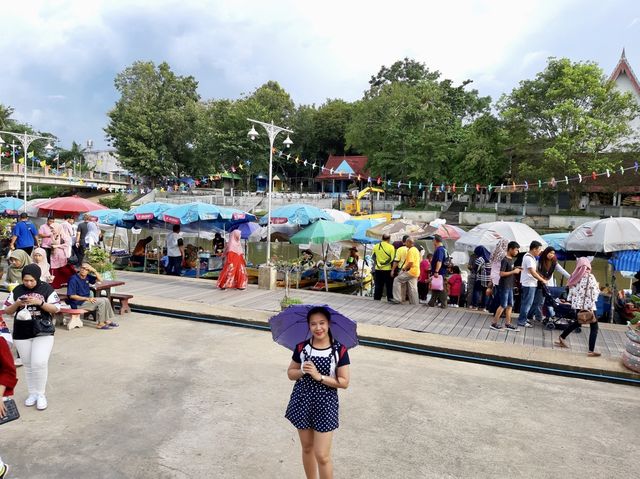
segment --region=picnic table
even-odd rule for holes
[[[96,296],[106,296],[112,302],[112,288],[120,286],[124,286],[126,283],[122,281],[110,280],[104,280],[96,283],[90,287],[95,293]],[[107,294],[102,295],[103,292]]]

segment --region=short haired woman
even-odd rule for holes
[[[303,467],[307,478],[317,478],[318,472],[321,479],[333,478],[333,468],[330,454],[333,432],[339,425],[339,408],[337,388],[347,389],[350,380],[349,369],[350,360],[346,348],[333,338],[331,331],[331,314],[325,307],[312,307],[306,316],[312,338],[299,344],[294,351],[287,373],[289,379],[295,382],[285,417],[297,428],[302,448]]]

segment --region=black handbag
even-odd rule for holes
[[[47,313],[41,312],[40,316],[36,318],[33,318],[33,333],[36,337],[40,336],[44,336],[53,335],[55,331],[55,324],[53,320],[52,316]]]
[[[20,415],[14,400],[9,398],[5,398],[3,399],[6,412],[4,416],[0,417],[0,425],[4,424],[11,421],[18,419]]]

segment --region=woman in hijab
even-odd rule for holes
[[[13,337],[18,351],[25,367],[25,375],[29,395],[24,404],[29,407],[35,405],[39,411],[47,408],[47,402],[45,392],[48,374],[48,362],[54,342],[53,331],[46,335],[36,328],[36,321],[52,321],[52,316],[60,310],[59,297],[51,285],[41,281],[41,271],[37,264],[28,264],[22,270],[22,284],[18,285],[9,295],[5,302],[5,314],[14,315],[14,326]]]
[[[568,300],[571,304],[572,309],[576,311],[585,310],[596,311],[596,302],[600,293],[598,283],[592,272],[591,262],[585,257],[577,259],[576,268],[570,277],[567,284],[569,291]],[[598,322],[590,323],[589,350],[587,354],[590,357],[597,357],[602,354],[595,351],[595,345],[598,333]],[[565,341],[568,335],[582,325],[577,320],[570,323],[567,329],[563,331],[555,345],[562,348],[568,348],[569,346]]]
[[[487,306],[489,296],[486,295],[486,291],[490,286],[491,280],[490,275],[491,271],[490,258],[490,252],[483,246],[477,246],[474,250],[474,254],[476,258],[475,263],[475,281],[473,285],[473,295],[470,309],[484,310]]]
[[[217,283],[218,288],[223,289],[234,288],[244,290],[248,283],[248,278],[246,270],[246,264],[241,243],[241,231],[235,230],[230,233],[230,238],[225,247],[223,255],[225,262]]]
[[[75,270],[68,264],[67,250],[68,251],[67,245],[72,239],[65,236],[62,227],[59,223],[54,223],[52,227],[53,232],[51,245],[52,247],[50,268],[51,266],[51,273],[54,277],[51,285],[55,288],[59,288],[67,284],[71,276],[75,274]]]
[[[50,266],[47,261],[46,252],[43,248],[35,248],[31,255],[32,263],[38,265],[41,271],[41,280],[48,283],[52,282],[54,278],[50,271]]]
[[[11,251],[8,258],[9,262],[9,265],[6,279],[7,283],[20,283],[22,280],[22,271],[25,266],[31,263],[31,257],[23,250],[19,250],[18,249]]]

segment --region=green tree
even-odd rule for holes
[[[162,63],[156,67],[155,63],[139,61],[128,67],[116,76],[115,86],[121,96],[112,110],[108,112],[109,123],[105,130],[109,142],[116,148],[123,166],[130,171],[154,179],[166,176],[177,176],[190,175],[198,172],[199,166],[194,154],[195,133],[199,110],[197,89],[198,83],[192,76],[179,76],[172,72],[168,63]]]
[[[118,209],[117,208],[127,211],[131,208],[131,203],[123,192],[118,192],[114,195],[109,197],[101,198],[99,201],[100,203],[108,208]]]
[[[547,180],[552,177],[559,179],[569,176],[616,168],[619,163],[613,151],[635,151],[637,147],[636,139],[630,136],[632,132],[629,123],[640,114],[639,106],[630,93],[621,93],[606,78],[602,70],[594,62],[573,62],[565,58],[560,59],[550,58],[545,69],[536,75],[535,79],[522,81],[511,93],[502,97],[498,104],[498,109],[505,123],[516,163],[514,169],[518,179],[539,179]]]
[[[11,117],[14,111],[12,107],[3,105],[5,104],[0,104],[0,130],[7,130],[12,122]]]
[[[411,85],[415,85],[426,80],[431,81],[435,81],[441,76],[438,71],[431,72],[423,63],[405,57],[403,60],[397,61],[389,67],[383,66],[375,76],[372,76],[369,82],[370,87],[365,93],[364,98],[370,98],[375,97],[381,93],[386,85],[393,83],[403,83]]]
[[[440,80],[438,72],[433,73],[422,67],[422,78],[418,79],[414,76],[400,75],[399,80],[386,82],[377,90],[375,95],[366,97],[355,105],[346,135],[347,145],[369,157],[369,168],[374,176],[406,178],[417,182],[431,180],[435,182],[451,179],[452,165],[460,156],[459,146],[466,138],[465,126],[481,115],[488,113],[491,98],[479,96],[477,90],[466,90],[469,80],[455,87],[449,79]]]
[[[329,99],[318,108],[315,120],[315,133],[318,152],[322,157],[327,158],[330,154],[339,155],[345,154],[347,150],[345,137],[347,128],[351,120],[354,107],[353,104],[340,99]]]

